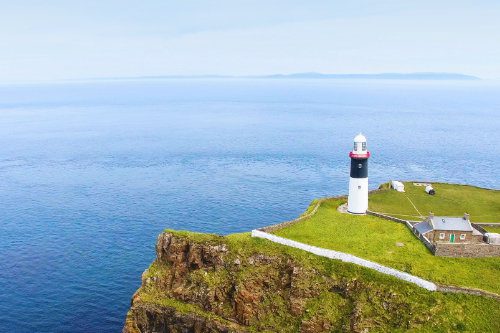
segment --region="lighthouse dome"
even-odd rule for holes
[[[363,134],[359,133],[359,134],[355,136],[354,141],[355,142],[366,142],[366,138]]]

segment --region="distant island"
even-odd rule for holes
[[[280,74],[240,76],[220,75],[171,75],[149,76],[121,77],[117,77],[95,78],[99,80],[122,80],[145,79],[367,79],[390,80],[481,80],[481,78],[475,76],[457,73],[424,72],[406,73],[389,73],[367,74],[328,74],[312,72],[305,72],[303,73]]]
[[[262,76],[262,78],[307,78],[330,79],[373,79],[406,80],[480,80],[479,77],[457,73],[447,73],[427,72],[405,73],[390,73],[368,74],[326,74],[311,72],[305,73],[281,74],[266,76]]]

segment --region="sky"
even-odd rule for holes
[[[0,0],[0,82],[78,79],[114,77],[177,75],[257,75],[304,72],[341,73],[428,72],[452,72],[468,74],[490,79],[500,79],[500,0],[444,0],[375,0],[325,1],[307,0],[176,0],[82,0],[78,1],[56,0]]]

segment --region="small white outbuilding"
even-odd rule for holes
[[[500,245],[500,234],[496,233],[486,233],[485,235],[487,238],[487,243],[489,244]]]
[[[404,188],[404,184],[402,182],[398,181],[391,181],[391,187],[395,190],[399,192],[405,192]]]
[[[430,195],[435,195],[435,191],[431,184],[427,184],[429,185],[426,185],[425,190],[425,192],[429,194]]]

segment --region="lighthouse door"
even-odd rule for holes
[[[453,243],[454,243],[455,239],[455,234],[450,234],[450,242]]]

